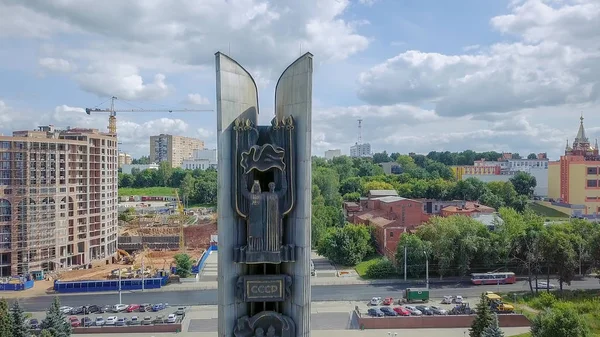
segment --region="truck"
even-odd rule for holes
[[[413,302],[426,302],[428,301],[430,296],[429,289],[425,288],[407,288],[404,293],[403,301],[410,303]]]
[[[487,291],[485,295],[490,305],[491,310],[497,313],[510,313],[514,312],[514,306],[510,304],[506,303],[503,302],[501,296],[498,295],[492,292]]]

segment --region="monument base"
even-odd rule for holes
[[[296,337],[294,321],[290,317],[271,311],[263,311],[251,317],[245,316],[238,319],[234,332],[235,337]]]
[[[282,245],[279,252],[258,251],[249,251],[247,246],[236,248],[234,248],[234,260],[236,263],[255,264],[277,264],[291,262],[295,262],[295,247],[292,243],[287,245]]]

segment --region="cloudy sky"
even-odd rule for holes
[[[326,149],[340,149],[346,154],[357,139],[357,119],[363,118],[363,140],[371,143],[374,151],[426,153],[432,151],[471,149],[481,151],[546,152],[555,159],[577,132],[581,112],[590,138],[600,137],[600,0],[228,0],[0,0],[0,133],[7,135],[14,129],[30,129],[43,124],[91,127],[107,130],[107,113],[85,115],[84,107],[109,108],[109,96],[118,96],[117,109],[183,109],[214,110],[201,112],[135,112],[118,114],[118,129],[122,150],[137,156],[148,154],[150,134],[167,133],[203,138],[209,147],[214,147],[216,126],[214,53],[219,50],[230,55],[251,71],[259,86],[261,121],[267,124],[273,112],[274,83],[287,64],[308,50],[314,54],[313,154],[322,155]]]

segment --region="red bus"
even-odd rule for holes
[[[512,284],[516,282],[516,275],[512,272],[491,272],[487,273],[475,273],[471,274],[471,282],[476,285],[499,284]]]

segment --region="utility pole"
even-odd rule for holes
[[[122,292],[121,281],[122,283],[121,274],[121,268],[119,268],[119,282],[118,286],[119,300],[119,304],[122,304]]]
[[[141,276],[142,282],[142,293],[144,290],[145,285],[144,287],[145,280],[144,277],[145,276],[144,261],[143,256],[142,258],[141,264],[142,274],[142,278]]]
[[[424,251],[424,252],[426,259],[426,288],[429,289],[429,269],[428,260],[428,256],[426,251]]]
[[[404,281],[407,281],[407,246],[404,246]]]

